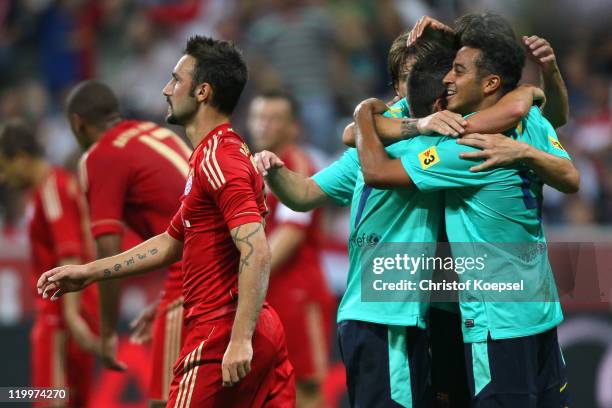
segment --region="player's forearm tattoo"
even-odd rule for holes
[[[249,260],[254,252],[254,247],[250,240],[255,234],[259,232],[262,227],[262,224],[258,224],[255,229],[249,232],[241,232],[242,226],[237,227],[235,231],[231,235],[236,245],[240,249],[241,255],[239,270],[239,274],[241,273],[244,267],[249,265]],[[245,246],[247,247],[248,251],[244,251],[241,249]]]
[[[419,134],[419,132],[417,126],[418,119],[408,118],[402,118],[401,125],[401,129],[400,133],[402,138],[407,138],[415,136]]]
[[[144,261],[147,257],[147,252],[143,253],[136,253],[136,260],[133,256],[125,259],[121,262],[127,267],[135,265],[139,261]],[[103,270],[103,278],[107,279],[111,277],[112,271],[119,272],[122,268],[122,263],[117,263],[111,268],[107,268]],[[152,257],[160,252],[156,247],[148,250],[148,252]]]

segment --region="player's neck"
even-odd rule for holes
[[[52,168],[50,164],[44,159],[35,159],[32,163],[30,172],[31,178],[31,184],[35,187],[41,185],[51,172]]]
[[[229,122],[229,116],[221,113],[213,109],[207,109],[207,111],[196,114],[193,121],[185,126],[185,130],[188,137],[195,148],[211,131],[221,124]]]
[[[501,97],[499,93],[495,93],[484,98],[478,106],[469,113],[481,111],[490,107],[494,105],[498,102]]]

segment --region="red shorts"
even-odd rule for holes
[[[274,310],[265,304],[262,310],[253,337],[253,358],[251,364],[251,372],[234,387],[222,387],[221,363],[230,338],[234,315],[210,321],[192,321],[187,326],[187,334],[180,358],[174,368],[174,375],[170,389],[170,394],[167,407],[186,408],[190,407],[207,408],[217,407],[282,408],[295,406],[295,380],[292,366],[288,359],[282,325]]]
[[[285,330],[286,340],[289,358],[295,370],[296,380],[309,380],[322,381],[327,371],[330,348],[330,341],[334,321],[333,317],[332,300],[327,301],[310,299],[297,288],[282,288],[285,290],[270,290],[267,299],[271,306],[277,311]]]
[[[152,359],[151,378],[149,392],[149,400],[166,401],[168,397],[169,389],[172,378],[172,369],[178,357],[184,340],[183,319],[184,312],[183,305],[183,300],[180,296],[179,298],[170,299],[162,298],[157,308],[155,319],[153,324],[152,353]]]
[[[95,364],[95,359],[93,355],[81,349],[74,340],[69,337],[66,330],[59,325],[59,321],[57,317],[43,315],[37,317],[31,332],[32,357],[31,362],[31,382],[33,387],[67,387],[69,396],[69,406],[82,407],[86,406],[92,388]],[[55,401],[51,402],[34,403],[33,407],[50,407],[59,405],[66,406],[65,402]]]

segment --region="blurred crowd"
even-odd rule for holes
[[[0,6],[0,123],[12,118],[23,118],[36,129],[51,162],[73,168],[79,153],[63,112],[64,99],[70,87],[82,79],[97,78],[111,85],[119,95],[125,116],[163,121],[167,106],[161,92],[189,36],[195,33],[233,40],[244,50],[250,68],[250,80],[234,118],[235,126],[246,135],[244,120],[246,106],[254,94],[263,89],[282,87],[294,94],[301,107],[302,139],[323,163],[341,152],[340,131],[351,118],[355,104],[372,95],[388,100],[393,97],[386,68],[387,51],[393,39],[423,15],[430,15],[450,24],[459,15],[476,10],[491,10],[502,14],[512,22],[518,35],[537,34],[549,40],[553,46],[570,94],[571,121],[559,130],[560,138],[582,172],[581,192],[574,196],[564,196],[552,190],[546,192],[545,213],[548,224],[612,224],[612,29],[612,5],[606,0],[513,1],[491,0],[2,0]],[[0,215],[5,229],[15,228],[23,218],[22,195],[0,184]],[[539,83],[536,66],[527,66],[525,81]]]

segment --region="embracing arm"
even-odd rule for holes
[[[570,160],[540,150],[524,142],[520,142],[501,134],[482,135],[478,134],[472,134],[457,140],[457,143],[482,149],[474,152],[461,153],[460,157],[467,159],[484,159],[484,163],[474,166],[469,170],[476,172],[498,167],[510,165],[521,162],[535,171],[544,183],[564,193],[575,193],[579,190],[580,180],[580,175],[578,171]]]
[[[529,85],[522,85],[505,95],[494,105],[464,119],[461,115],[446,110],[434,113],[424,118],[388,118],[378,114],[374,115],[375,126],[376,132],[383,144],[387,145],[401,140],[419,135],[429,135],[433,133],[444,136],[452,136],[456,137],[463,134],[476,133],[491,133],[502,132],[515,127],[522,118],[527,115],[534,101],[544,100],[544,94],[539,88]],[[350,146],[354,146],[355,140],[355,124],[351,123],[345,129],[343,135],[343,143]]]
[[[503,96],[495,105],[474,114],[467,118],[464,134],[477,133],[500,133],[515,127],[522,118],[526,116],[533,105],[534,101],[543,100],[544,96],[543,92],[538,88],[531,85],[522,85]]]
[[[386,108],[383,102],[375,99],[371,99],[361,103],[357,108],[355,112],[355,118],[358,130],[357,133],[357,147],[365,184],[377,188],[389,188],[407,186],[413,185],[412,181],[404,169],[400,159],[393,159],[389,157],[376,133],[373,116],[375,112]]]
[[[543,116],[547,118],[555,128],[565,125],[569,117],[569,105],[567,89],[560,72],[552,46],[544,39],[534,35],[529,37],[523,36],[523,42],[527,50],[528,57],[539,65],[541,70],[541,79],[546,97],[546,102],[543,106],[542,110]]]

